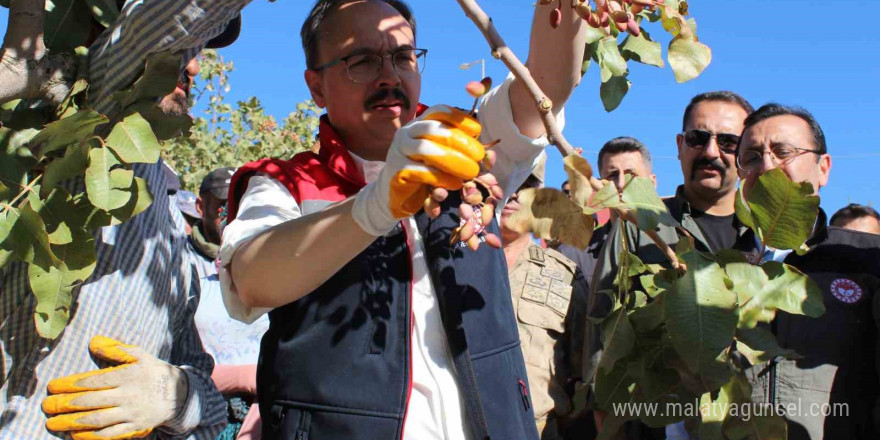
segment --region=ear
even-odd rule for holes
[[[826,153],[821,156],[818,165],[820,174],[818,183],[820,188],[826,186],[830,177],[830,173],[832,166],[832,160],[830,155]]]
[[[199,196],[196,200],[195,206],[196,210],[200,216],[204,218],[205,210],[205,203],[203,199]]]
[[[684,144],[684,139],[683,135],[679,134],[676,135],[677,153],[677,157],[680,161],[681,160],[681,156],[682,148]]]
[[[319,108],[325,108],[326,102],[323,91],[323,78],[320,72],[309,69],[308,68],[304,73],[304,77],[311,94],[312,99]]]

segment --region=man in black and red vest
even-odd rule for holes
[[[229,221],[223,237],[221,278],[227,308],[234,317],[248,322],[268,311],[271,325],[262,342],[257,378],[264,439],[538,439],[502,251],[485,245],[475,251],[461,243],[450,245],[451,231],[459,225],[460,187],[478,174],[486,143],[499,139],[493,171],[505,195],[512,193],[531,172],[547,142],[535,103],[521,82],[510,77],[481,100],[478,120],[444,105],[428,109],[418,103],[426,51],[415,44],[416,26],[409,8],[400,0],[318,0],[301,29],[307,67],[304,77],[315,102],[328,112],[321,119],[318,152],[301,153],[288,160],[264,160],[241,167],[230,186]],[[554,6],[537,5],[527,66],[554,104],[553,110],[562,122],[562,108],[579,78],[586,27],[570,7],[562,7],[563,21],[555,30],[547,19]],[[434,187],[450,189],[437,218],[430,219],[421,208]],[[487,230],[498,234],[495,220]]]

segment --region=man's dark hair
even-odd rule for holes
[[[816,148],[818,154],[823,154],[827,153],[827,149],[825,137],[823,130],[810,112],[800,107],[786,106],[775,103],[769,103],[762,106],[757,110],[751,113],[745,120],[743,132],[752,126],[762,121],[775,116],[790,115],[798,117],[806,122],[809,126],[812,132],[814,148]]]
[[[683,120],[682,131],[686,130],[687,124],[694,107],[701,102],[710,101],[720,101],[738,105],[745,110],[746,114],[750,114],[754,111],[754,107],[744,98],[738,94],[730,91],[714,91],[700,94],[692,98],[685,110]]]
[[[831,217],[830,224],[833,226],[842,227],[845,222],[849,220],[853,220],[864,217],[872,217],[880,222],[880,214],[873,208],[869,206],[853,203],[852,203],[839,210]]]
[[[312,69],[317,68],[318,48],[318,33],[324,21],[335,11],[342,5],[356,0],[318,0],[315,4],[302,26],[301,31],[302,46],[305,53],[307,68]],[[377,1],[382,1],[394,7],[409,24],[415,38],[416,32],[416,21],[409,6],[403,0],[374,0]]]
[[[634,138],[625,136],[621,136],[610,140],[603,145],[598,154],[597,165],[601,169],[604,157],[609,154],[616,154],[630,152],[639,152],[646,164],[651,166],[652,160],[649,150],[642,142]]]

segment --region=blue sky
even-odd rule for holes
[[[594,163],[596,152],[606,140],[623,134],[642,139],[652,152],[661,195],[672,194],[682,178],[673,138],[680,131],[682,111],[693,94],[725,88],[742,94],[756,106],[771,101],[802,106],[813,112],[825,131],[833,163],[829,186],[822,190],[822,205],[829,214],[850,202],[880,204],[880,125],[875,112],[880,105],[880,62],[873,53],[880,44],[880,36],[871,29],[859,32],[858,10],[867,12],[864,1],[839,0],[830,9],[826,0],[743,0],[735,3],[716,0],[693,0],[689,9],[698,22],[698,37],[713,49],[713,62],[698,79],[678,85],[669,66],[662,69],[630,63],[632,89],[618,109],[606,114],[600,101],[598,69],[591,69],[566,107],[568,125],[564,133],[573,144],[584,148],[587,159]],[[243,32],[238,42],[220,53],[235,64],[229,97],[235,101],[257,95],[270,113],[282,118],[299,102],[310,97],[303,81],[304,62],[298,32],[312,2],[304,0],[281,0],[275,3],[257,0],[243,12]],[[468,107],[471,101],[464,91],[465,82],[479,78],[479,68],[463,72],[458,65],[485,57],[488,75],[498,80],[507,74],[502,63],[491,58],[487,44],[454,0],[409,0],[419,22],[419,46],[430,50],[423,80],[422,101],[428,104],[445,103]],[[533,0],[481,0],[481,5],[493,18],[503,37],[519,56],[526,56]],[[552,150],[548,164],[547,185],[557,186],[565,179],[559,154]],[[666,45],[668,38],[663,30],[648,28],[652,35]],[[0,22],[5,30],[6,10],[1,9]],[[844,15],[857,18],[845,22]]]

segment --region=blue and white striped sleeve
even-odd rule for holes
[[[128,0],[123,8],[117,21],[98,38],[90,48],[90,99],[94,109],[105,114],[112,114],[120,110],[112,97],[113,93],[130,86],[142,71],[147,56],[153,53],[166,52],[181,53],[181,67],[200,52],[208,41],[221,33],[227,25],[251,0]]]

